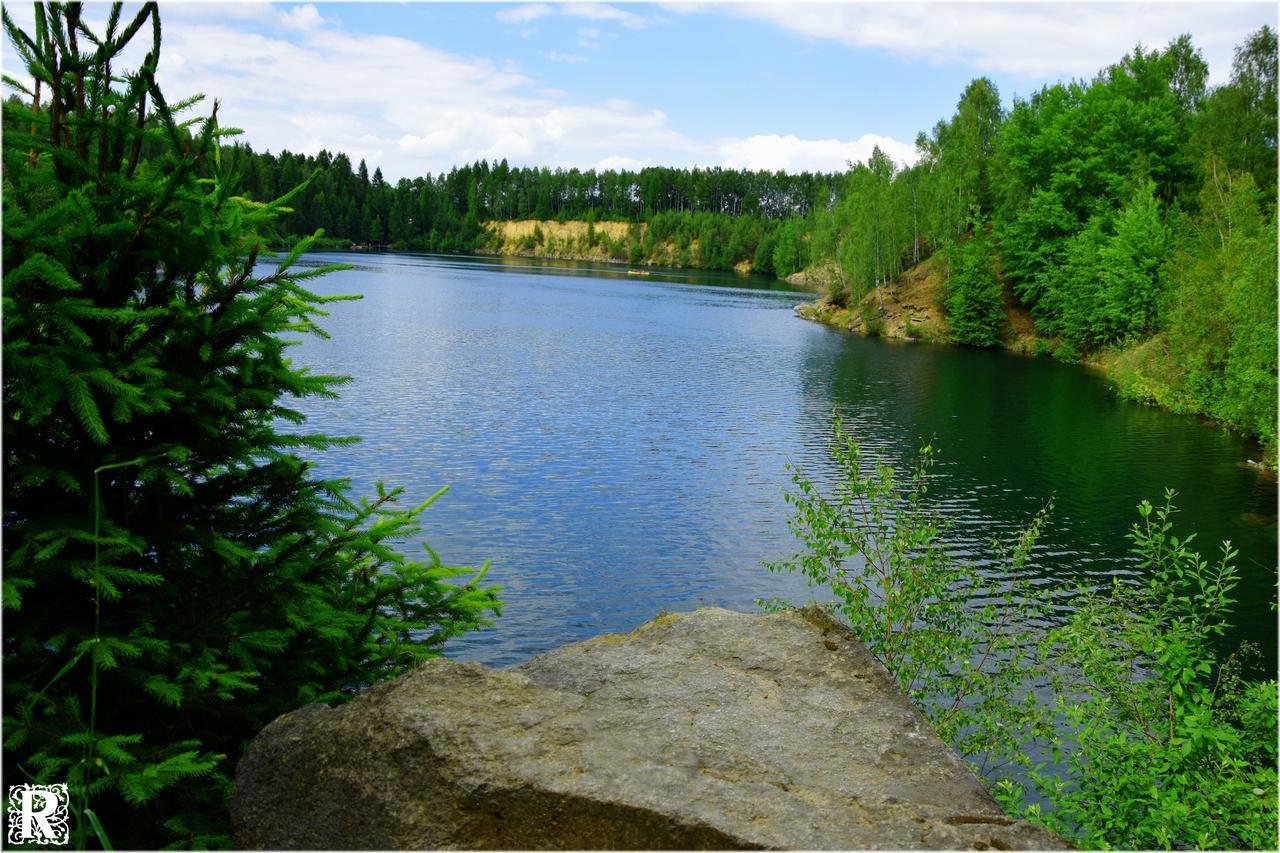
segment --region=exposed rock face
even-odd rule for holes
[[[973,775],[939,739],[859,641],[819,610],[763,615],[711,609],[655,619],[628,635],[605,635],[547,653],[511,671],[437,659],[334,710],[314,704],[277,719],[256,738],[240,763],[232,812],[237,846],[244,848],[687,849],[727,848],[828,849],[893,848],[1064,849],[1063,839],[1025,824],[1009,822]]]

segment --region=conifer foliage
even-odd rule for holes
[[[445,580],[470,571],[446,566],[428,547],[423,559],[406,559],[392,544],[418,531],[418,517],[435,498],[404,510],[398,490],[379,489],[373,500],[353,501],[342,481],[319,479],[300,456],[342,440],[302,432],[289,399],[334,395],[342,377],[311,374],[285,357],[290,338],[317,333],[326,298],[306,290],[307,280],[333,269],[294,269],[305,242],[277,263],[267,263],[257,236],[289,202],[253,203],[236,195],[238,160],[217,120],[217,103],[204,118],[177,118],[199,99],[169,105],[155,81],[162,32],[157,6],[148,3],[130,21],[116,3],[101,34],[84,24],[79,4],[36,6],[35,32],[25,33],[4,13],[4,28],[26,70],[27,81],[4,78],[21,96],[6,103],[3,146],[4,768],[8,781],[70,782],[75,843],[139,847],[226,844],[226,802],[235,760],[246,741],[275,716],[308,702],[333,702],[436,653],[448,637],[483,624],[499,610],[494,588],[478,586],[483,569],[459,586]],[[120,52],[134,38],[150,40],[138,71],[120,75]]]
[[[944,304],[954,340],[962,344],[981,347],[998,346],[1004,331],[1005,315],[1001,301],[1002,289],[992,269],[991,240],[980,219],[976,217],[976,223],[968,238],[949,247],[948,252],[950,275],[945,287]]]

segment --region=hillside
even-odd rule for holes
[[[643,240],[646,224],[610,221],[590,223],[584,221],[516,220],[512,221],[492,221],[484,223],[485,234],[478,241],[477,250],[501,255],[606,261],[626,261],[628,243]]]
[[[483,223],[483,232],[476,242],[476,252],[513,256],[584,260],[670,267],[676,268],[731,269],[744,274],[750,271],[750,261],[720,253],[720,257],[707,256],[702,239],[677,232],[672,238],[656,239],[648,222],[566,220],[498,220]]]
[[[849,306],[837,306],[827,297],[797,307],[797,314],[805,319],[859,334],[895,339],[948,343],[951,337],[942,302],[948,267],[940,256],[936,255],[903,272],[883,293],[883,311],[879,311],[879,298],[874,289]],[[999,277],[1003,289],[1006,326],[1003,341],[1006,349],[1025,354],[1043,352],[1048,342],[1037,334],[1029,313],[1015,300],[1003,278]],[[790,277],[788,281],[801,285],[809,284],[823,276],[811,269]]]
[[[847,306],[835,306],[827,296],[796,306],[797,316],[851,333],[901,340],[916,340],[935,343],[953,343],[942,302],[949,269],[941,257],[936,255],[903,272],[884,293],[883,311],[878,310],[878,297],[874,290]],[[1103,374],[1122,397],[1184,414],[1216,416],[1186,388],[1187,380],[1169,346],[1165,332],[1129,345],[1112,345],[1095,352],[1080,363]],[[1003,292],[1005,326],[1002,341],[1005,350],[1030,356],[1051,355],[1059,351],[1061,341],[1039,334],[1028,310],[1018,303],[1003,275],[996,273]],[[1274,473],[1277,467],[1277,446],[1274,440],[1263,435],[1261,458],[1250,463],[1266,472]],[[827,279],[829,272],[813,266],[788,278],[794,285],[811,288]]]

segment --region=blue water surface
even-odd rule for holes
[[[350,375],[339,400],[301,400],[312,431],[363,436],[363,442],[317,456],[321,473],[347,477],[365,494],[379,481],[405,488],[415,503],[447,484],[451,491],[427,512],[424,536],[449,564],[492,565],[487,579],[503,586],[504,612],[493,628],[450,641],[449,655],[503,666],[601,631],[627,631],[660,612],[714,605],[751,611],[762,597],[804,601],[812,596],[800,578],[768,573],[761,562],[787,556],[794,546],[786,524],[789,461],[820,481],[835,476],[828,457],[832,412],[837,409],[869,455],[903,466],[924,441],[941,449],[933,494],[953,524],[951,543],[960,556],[987,563],[991,537],[1008,537],[1052,496],[1057,504],[1028,571],[1052,601],[1066,601],[1060,586],[1139,572],[1125,537],[1139,501],[1177,488],[1181,521],[1208,552],[1228,537],[1240,551],[1242,601],[1230,640],[1251,639],[1263,648],[1263,668],[1275,667],[1276,485],[1245,464],[1258,447],[1217,425],[1119,400],[1099,376],[1081,367],[1006,353],[862,339],[802,321],[791,310],[810,295],[780,290],[781,284],[727,274],[638,270],[580,263],[394,254],[317,254],[303,263],[345,262],[355,266],[314,282],[317,293],[362,293],[361,301],[334,303],[323,324],[331,339],[307,339],[293,357],[316,372]]]

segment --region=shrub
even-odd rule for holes
[[[1173,491],[1159,508],[1144,501],[1129,536],[1145,577],[1139,584],[1117,578],[1104,590],[1076,592],[1064,624],[1032,634],[1050,615],[1038,604],[1046,594],[1017,581],[1050,509],[1048,505],[979,571],[949,558],[944,539],[946,526],[926,504],[932,449],[926,445],[906,483],[884,464],[862,466],[858,449],[836,418],[832,455],[839,476],[834,488],[823,490],[794,469],[789,525],[803,546],[798,554],[768,568],[803,574],[830,595],[829,609],[846,621],[947,741],[985,777],[1009,812],[1060,832],[1082,848],[1273,848],[1277,837],[1277,684],[1242,677],[1244,649],[1220,661],[1215,646],[1226,629],[1237,579],[1234,550],[1224,542],[1220,559],[1212,565],[1189,547],[1195,537],[1173,535]],[[1057,769],[1047,770],[1030,756],[1050,757]]]
[[[828,282],[828,290],[827,297],[830,304],[838,308],[843,308],[847,306],[850,298],[850,294],[848,290],[837,276],[832,276]]]
[[[1023,792],[1014,784],[1003,785],[1003,798],[1018,813],[1071,836],[1080,847],[1245,849],[1273,849],[1277,838],[1277,784],[1276,681],[1245,681],[1241,676],[1242,649],[1220,662],[1214,645],[1227,626],[1238,576],[1232,563],[1237,553],[1224,542],[1219,560],[1211,564],[1190,548],[1194,534],[1180,540],[1173,532],[1173,491],[1158,508],[1144,500],[1129,537],[1146,573],[1140,586],[1127,585],[1117,578],[1108,589],[1079,592],[1067,623],[1044,637],[1040,655],[1056,697],[1052,711],[1066,726],[1046,744],[1064,772],[1032,771],[1033,789],[1047,804],[1021,805]]]
[[[752,273],[772,276],[776,274],[773,264],[773,255],[777,245],[777,239],[774,233],[769,233],[763,237],[757,245],[752,259],[751,268]]]
[[[1064,340],[1052,349],[1052,357],[1058,360],[1069,362],[1079,361],[1082,356],[1081,351],[1068,341]]]
[[[831,453],[839,477],[833,489],[825,490],[791,467],[794,489],[786,497],[794,512],[787,523],[803,547],[793,558],[766,565],[772,571],[798,573],[833,596],[828,609],[848,624],[929,719],[940,735],[986,772],[1019,760],[1021,740],[1036,719],[1028,695],[1022,692],[1031,644],[1027,628],[1040,611],[1026,583],[997,581],[992,577],[1015,577],[1025,563],[1050,509],[1048,505],[998,553],[994,573],[952,559],[945,550],[945,522],[927,505],[928,480],[935,452],[926,444],[905,480],[883,462],[864,466],[858,447],[836,416]],[[973,600],[989,603],[971,608]]]
[[[287,338],[316,333],[327,302],[304,285],[333,268],[294,269],[308,239],[274,265],[265,265],[260,232],[289,202],[253,203],[236,195],[237,161],[213,110],[205,118],[180,124],[154,79],[161,48],[158,9],[151,3],[121,27],[121,5],[112,6],[107,30],[82,52],[76,39],[91,36],[74,5],[37,7],[35,34],[26,35],[4,13],[4,26],[35,85],[25,101],[6,101],[3,145],[4,281],[4,768],[7,779],[70,783],[78,846],[85,846],[90,818],[106,827],[98,841],[136,848],[227,844],[226,806],[234,763],[246,740],[277,715],[308,702],[336,702],[437,652],[448,637],[480,624],[498,608],[493,589],[444,583],[464,570],[447,567],[429,549],[423,561],[404,558],[391,545],[417,531],[417,520],[432,500],[401,510],[399,491],[380,488],[372,502],[350,499],[344,481],[319,479],[300,455],[346,441],[287,428],[302,421],[289,398],[335,395],[342,377],[311,374],[286,358]],[[150,30],[152,43],[137,73],[113,80],[111,66],[134,35]]]
[[[872,337],[878,337],[882,335],[884,330],[884,320],[873,306],[867,304],[863,304],[861,310],[860,315],[865,335]]]

